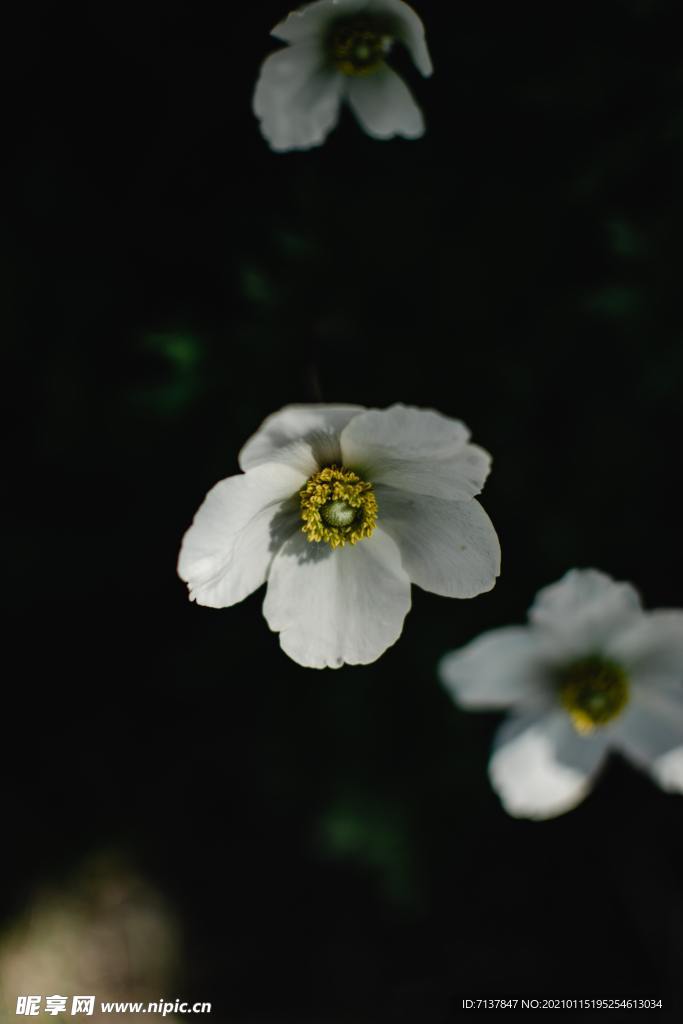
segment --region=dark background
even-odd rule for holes
[[[127,0],[117,4],[26,3],[3,24],[2,77],[6,224],[1,239],[5,406],[4,622],[9,635],[3,696],[1,916],[10,923],[40,881],[58,881],[98,849],[121,850],[165,895],[179,916],[186,942],[178,995],[214,1001],[213,1020],[247,1024],[448,1024],[465,995],[658,996],[679,1009],[683,927],[683,803],[614,757],[590,798],[577,811],[543,824],[507,818],[486,780],[486,761],[497,717],[455,709],[434,675],[438,657],[490,627],[521,621],[535,592],[573,566],[595,566],[638,585],[648,607],[683,605],[680,484],[682,374],[683,56],[674,3],[614,0],[592,5],[415,3],[427,27],[436,75],[424,82],[399,52],[395,60],[424,108],[429,130],[420,142],[374,142],[345,114],[324,147],[302,154],[273,155],[261,137],[249,104],[260,61],[278,45],[267,34],[288,8],[275,0],[219,5]],[[417,591],[400,642],[372,666],[317,673],[287,660],[261,616],[262,591],[224,612],[192,606],[174,570],[180,539],[209,486],[237,470],[236,452],[265,416],[288,402],[341,401],[381,407],[401,400],[463,418],[495,461],[482,501],[502,537],[504,573],[494,591],[469,602],[450,601]]]

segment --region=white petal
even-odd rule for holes
[[[490,469],[490,455],[476,445],[468,444],[469,430],[461,421],[446,417],[432,410],[409,407],[398,404],[384,410],[369,410],[355,417],[343,431],[341,441],[344,464],[352,468],[358,467],[369,480],[405,490],[455,501],[467,500],[481,491]]]
[[[267,418],[252,437],[245,444],[239,454],[239,465],[245,471],[264,462],[284,460],[294,464],[309,476],[321,466],[333,463],[342,464],[342,456],[339,438],[341,432],[353,417],[364,410],[362,406],[312,404],[287,406]],[[310,469],[301,458],[305,455],[310,460]]]
[[[281,22],[272,29],[270,34],[286,42],[295,42],[314,36],[319,37],[337,17],[349,15],[368,6],[369,0],[318,0],[316,2],[303,6],[292,12]]]
[[[280,644],[284,651],[299,664],[310,668],[339,667],[343,664],[367,664],[376,660],[401,634],[404,619],[410,607],[410,581],[401,567],[399,552],[392,540],[379,529],[369,538],[333,551],[326,545],[309,543],[301,532],[292,538],[275,558],[269,576],[263,612],[271,629],[280,632]]]
[[[397,135],[409,139],[414,139],[423,135],[425,128],[423,116],[410,91],[401,78],[388,66],[384,65],[375,72],[366,76],[350,77],[347,81],[347,97],[356,116],[367,134],[378,139],[387,139]]]
[[[442,658],[438,669],[441,680],[458,703],[469,708],[497,708],[523,703],[541,706],[550,699],[547,669],[532,631],[525,627],[507,627],[486,632],[462,648],[450,652]]]
[[[674,792],[683,792],[683,745],[655,759],[651,767],[651,772],[655,779],[664,790]]]
[[[423,76],[428,77],[433,73],[433,67],[425,37],[424,25],[412,7],[400,0],[371,0],[367,10],[381,10],[386,11],[396,17],[400,30],[400,39],[408,48],[416,66]]]
[[[500,570],[500,544],[489,517],[477,501],[453,502],[420,494],[413,494],[382,485],[375,488],[378,505],[378,516],[381,527],[389,533],[399,545],[403,565],[412,581],[425,590],[448,597],[469,598],[492,589]]]
[[[606,648],[606,652],[625,667],[633,681],[650,687],[662,685],[683,688],[683,610],[656,610],[636,619],[628,628],[611,638]]]
[[[637,687],[632,703],[621,717],[615,721],[612,731],[614,745],[640,767],[650,772],[660,784],[669,789],[683,788],[683,775],[677,776],[677,769],[680,765],[680,754],[676,753],[683,747],[683,686],[680,692],[669,691],[665,689]]]
[[[603,650],[611,637],[638,620],[642,613],[639,596],[630,584],[616,582],[604,573],[591,569],[572,569],[559,581],[541,590],[537,595],[528,617],[544,638],[549,649],[560,658],[581,655]]]
[[[254,112],[261,122],[261,131],[273,150],[280,151],[310,148],[321,144],[337,122],[343,86],[343,75],[326,67],[323,54],[317,41],[310,42],[304,41],[285,48],[269,56],[263,63],[255,91],[253,105]]]
[[[509,719],[500,727],[494,742],[494,749],[489,766],[490,779],[508,813],[516,817],[547,819],[569,811],[585,798],[606,753],[606,738],[599,731],[588,737],[581,736],[574,729],[568,716],[564,711],[559,710],[542,716],[533,713]]]
[[[273,557],[288,537],[297,529],[299,513],[298,501],[292,500],[305,481],[301,474],[282,464],[265,464],[245,474],[231,477],[218,483],[207,495],[183,539],[178,564],[178,574],[188,585],[191,599],[202,605],[217,608],[230,606],[242,600],[264,582]]]
[[[320,39],[335,20],[364,9],[373,13],[386,13],[396,24],[397,36],[408,49],[416,66],[424,77],[431,75],[433,68],[426,41],[423,23],[414,10],[401,0],[318,0],[292,12],[272,30],[271,35],[290,43],[313,38]]]

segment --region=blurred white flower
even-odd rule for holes
[[[177,921],[160,893],[124,863],[106,854],[91,861],[70,880],[59,886],[41,887],[0,939],[0,1021],[15,1021],[18,995],[39,992],[43,997],[59,993],[71,999],[77,994],[96,994],[94,1013],[86,1018],[96,1024],[112,1020],[111,1014],[101,1012],[100,1002],[150,1002],[177,990],[177,980],[182,972],[182,943]],[[147,1018],[133,1011],[115,1017],[120,1024],[137,1024]],[[164,1018],[171,1024],[178,1024],[179,1018],[175,1015]],[[66,1020],[66,1014],[51,1019]]]
[[[411,581],[426,590],[448,597],[469,598],[491,589],[499,572],[500,550],[494,527],[474,496],[481,491],[490,468],[490,455],[470,441],[465,425],[433,411],[395,405],[385,410],[366,410],[359,406],[304,405],[287,407],[269,417],[239,453],[242,474],[221,481],[207,495],[183,541],[178,564],[179,576],[189,584],[190,598],[208,607],[223,608],[239,602],[268,580],[263,612],[271,629],[279,632],[282,649],[300,665],[319,668],[371,663],[399,638],[411,601]]]
[[[376,139],[387,139],[397,135],[410,139],[420,137],[424,131],[423,117],[405,83],[387,64],[385,59],[396,42],[404,43],[422,76],[432,75],[432,65],[421,20],[410,6],[400,0],[319,0],[291,13],[272,30],[272,35],[290,45],[269,56],[262,66],[254,94],[253,109],[261,124],[262,132],[273,150],[307,149],[321,144],[337,122],[342,99],[346,99],[366,132]]]
[[[556,816],[574,808],[588,793],[610,748],[617,751],[645,770],[666,790],[683,792],[683,610],[643,611],[636,589],[627,583],[618,583],[597,570],[574,570],[539,592],[529,613],[529,626],[495,629],[443,657],[439,667],[440,677],[458,703],[469,708],[512,708],[512,714],[498,730],[489,766],[490,779],[510,815],[540,819]]]

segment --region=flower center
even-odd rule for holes
[[[365,19],[354,19],[336,25],[330,36],[329,46],[333,62],[339,71],[348,76],[363,76],[374,72],[379,68],[392,46],[394,40],[390,32]]]
[[[300,493],[302,529],[310,542],[327,542],[333,550],[348,543],[354,544],[372,534],[376,525],[378,508],[372,485],[351,471],[331,466],[321,470],[310,478]]]
[[[582,734],[587,734],[611,721],[619,715],[627,705],[629,698],[629,683],[627,675],[619,665],[599,656],[590,656],[574,662],[565,668],[560,675],[560,701],[569,714],[577,731]]]

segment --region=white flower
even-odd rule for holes
[[[498,730],[489,767],[490,778],[507,811],[514,816],[545,819],[569,811],[587,795],[609,749],[614,749],[648,772],[663,789],[683,792],[683,610],[643,611],[636,589],[595,570],[571,570],[558,582],[540,591],[529,613],[529,626],[498,629],[485,633],[466,646],[445,656],[440,665],[440,677],[458,702],[468,708],[512,707],[512,714]]]
[[[254,95],[253,108],[261,123],[262,132],[273,150],[307,149],[321,144],[337,123],[341,101],[346,99],[366,132],[376,139],[387,139],[397,135],[414,140],[425,132],[423,117],[406,85],[385,61],[394,43],[404,43],[423,77],[431,75],[432,65],[421,20],[409,5],[399,0],[319,0],[292,13],[274,28],[271,34],[290,45],[269,56],[263,64]]]
[[[396,405],[386,410],[366,410],[359,406],[306,405],[286,407],[268,418],[239,454],[243,474],[221,481],[207,495],[183,541],[177,569],[197,603],[218,609],[236,604],[268,580],[263,612],[271,629],[280,633],[281,648],[300,665],[319,668],[371,663],[399,638],[411,601],[411,581],[426,590],[449,597],[468,598],[493,588],[500,567],[499,542],[490,520],[474,496],[481,491],[490,468],[490,457],[483,449],[468,443],[469,432],[463,424],[432,411]]]

